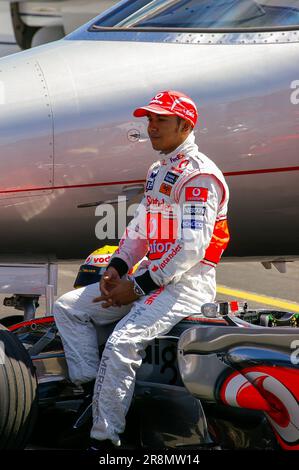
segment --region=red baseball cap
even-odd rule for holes
[[[149,105],[138,108],[132,113],[136,117],[142,117],[146,116],[149,112],[153,112],[158,114],[169,115],[176,115],[190,122],[194,128],[197,122],[198,114],[197,109],[195,103],[186,95],[180,92],[176,91],[164,91],[159,93],[150,101]]]

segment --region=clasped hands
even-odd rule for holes
[[[93,302],[103,302],[102,305],[103,308],[107,308],[113,306],[118,306],[127,305],[133,302],[139,298],[134,291],[134,283],[127,279],[121,279],[116,269],[110,266],[105,272],[102,277],[100,281],[100,289],[101,295],[93,299]]]

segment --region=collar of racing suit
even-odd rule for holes
[[[165,161],[169,161],[172,158],[180,153],[185,152],[187,152],[190,147],[194,150],[194,148],[198,149],[198,147],[195,143],[195,135],[193,130],[188,136],[184,142],[173,151],[172,152],[168,154],[164,154],[160,151],[161,156]]]

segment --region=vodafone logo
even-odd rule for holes
[[[97,256],[89,256],[85,262],[85,264],[100,265],[104,265],[104,266],[108,264],[111,258],[111,257],[110,253],[109,255]]]
[[[158,104],[163,105],[164,103],[162,98],[164,97],[164,93],[159,93],[151,100],[150,104]]]
[[[192,195],[195,197],[199,197],[201,193],[201,189],[199,188],[194,188],[192,192]]]
[[[192,201],[205,202],[207,201],[208,193],[208,188],[196,187],[189,187],[185,189],[185,195],[186,201]]]
[[[171,248],[172,244],[171,242],[162,242],[155,240],[154,241],[150,243],[150,255],[153,254],[157,253],[162,254],[167,251]]]
[[[95,257],[94,260],[95,263],[108,263],[111,257],[111,255],[109,255],[105,257]]]

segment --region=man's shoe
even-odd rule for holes
[[[90,441],[90,444],[88,448],[87,447],[87,452],[91,454],[103,453],[104,452],[115,451],[117,447],[113,444],[111,440],[101,440],[103,441],[97,440],[92,438]]]

